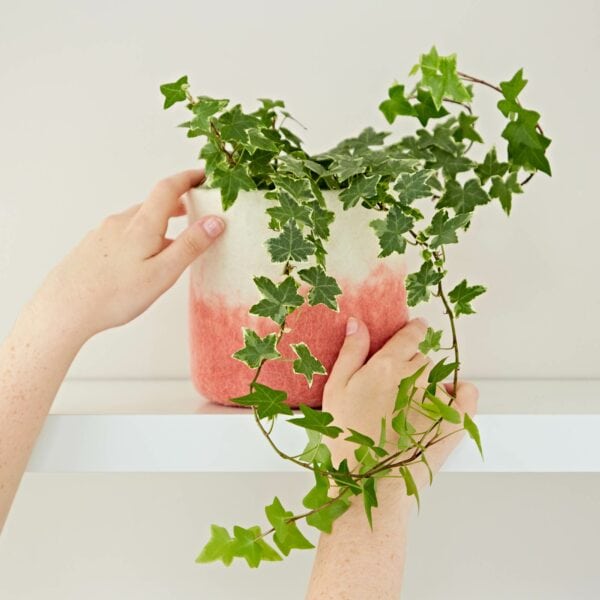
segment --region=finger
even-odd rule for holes
[[[472,383],[464,381],[459,381],[457,387],[457,392],[455,396],[454,391],[454,386],[451,382],[443,385],[448,394],[455,397],[454,406],[463,413],[468,413],[471,417],[477,412],[479,393],[478,388]]]
[[[135,217],[145,225],[149,224],[149,233],[156,233],[164,235],[170,217],[185,214],[185,210],[180,200],[181,196],[192,188],[203,182],[205,178],[204,170],[194,169],[181,172],[161,180],[156,184],[146,201],[142,205]]]
[[[328,386],[340,389],[345,387],[351,377],[364,363],[367,357],[370,346],[370,337],[368,329],[364,322],[354,317],[350,317],[347,322],[344,342],[339,352],[335,363],[331,369],[327,383]]]
[[[397,360],[409,361],[417,354],[419,345],[425,337],[427,329],[427,324],[425,320],[418,318],[410,321],[403,327],[396,332],[374,355],[372,359],[383,356],[391,356]]]
[[[165,275],[167,285],[172,285],[191,262],[205,251],[222,233],[225,227],[224,221],[220,217],[209,215],[195,222],[187,228],[161,252],[150,259],[154,261]]]
[[[142,204],[140,202],[129,207],[120,213],[119,212],[119,216],[129,219],[133,217],[138,211],[140,208]]]

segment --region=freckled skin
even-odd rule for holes
[[[338,281],[343,293],[338,299],[339,313],[322,305],[312,306],[304,305],[289,317],[287,323],[290,331],[282,337],[279,348],[285,360],[268,361],[261,372],[260,381],[265,384],[288,392],[288,404],[296,408],[301,402],[315,407],[321,405],[325,376],[315,375],[312,386],[308,386],[304,376],[293,373],[291,361],[296,357],[289,345],[304,341],[329,372],[344,340],[346,323],[349,316],[355,316],[366,323],[371,334],[370,355],[380,348],[408,319],[404,282],[397,272],[384,265],[378,265],[366,280],[360,284]],[[192,288],[190,295],[190,339],[192,379],[199,392],[206,398],[215,403],[231,405],[230,399],[247,394],[254,371],[230,356],[243,346],[242,326],[253,328],[262,336],[278,328],[270,319],[248,315],[249,306],[232,307],[224,297],[212,296],[207,298],[196,296]]]

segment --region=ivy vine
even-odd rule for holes
[[[483,452],[477,424],[438,397],[438,384],[452,376],[456,390],[460,359],[456,322],[460,316],[475,313],[472,304],[486,289],[463,279],[449,290],[445,247],[459,242],[459,235],[469,227],[476,210],[497,200],[505,214],[510,215],[515,197],[538,171],[552,175],[546,152],[550,142],[542,130],[539,113],[524,107],[520,96],[527,83],[520,68],[511,79],[496,85],[457,70],[455,55],[440,56],[434,46],[412,69],[413,85],[393,84],[379,108],[390,125],[399,117],[409,117],[421,124],[414,134],[388,143],[389,132],[366,127],[358,136],[345,139],[330,150],[314,155],[307,153],[299,136],[290,128],[295,121],[281,100],[260,99],[260,107],[250,113],[226,100],[191,94],[187,76],[161,86],[165,108],[183,102],[192,115],[181,125],[190,137],[204,137],[199,157],[204,160],[208,186],[220,189],[224,210],[232,206],[241,191],[263,190],[273,236],[265,242],[271,260],[282,265],[279,281],[257,274],[253,279],[261,299],[250,308],[250,313],[273,320],[278,330],[263,337],[251,329],[244,330],[244,346],[232,356],[254,370],[247,394],[232,401],[251,408],[260,431],[278,456],[314,473],[315,484],[302,501],[306,511],[297,514],[285,509],[277,496],[265,510],[268,526],[226,528],[212,524],[210,539],[200,554],[197,562],[221,561],[226,565],[241,557],[252,567],[287,556],[291,550],[313,548],[298,526],[300,522],[329,533],[335,520],[347,510],[352,496],[362,495],[369,524],[377,501],[377,480],[393,475],[403,477],[408,495],[419,496],[409,466],[426,461],[425,450],[442,439],[439,426],[444,420],[461,426]],[[430,370],[424,390],[417,385],[423,369],[400,381],[390,425],[399,438],[392,448],[386,440],[387,421],[384,417],[378,441],[360,432],[337,427],[331,414],[302,405],[296,416],[286,403],[287,393],[259,382],[266,361],[281,360],[279,348],[289,315],[306,303],[337,310],[341,288],[327,270],[327,242],[335,215],[324,199],[323,190],[335,190],[345,210],[361,205],[373,211],[372,230],[379,240],[380,257],[406,252],[408,246],[416,246],[422,259],[419,268],[406,277],[407,303],[412,307],[437,297],[448,319],[450,341],[443,347],[444,331],[429,328],[420,349],[424,354],[449,349],[451,358],[444,357]],[[507,121],[501,135],[507,144],[501,160],[493,145],[480,161],[473,158],[475,146],[484,144],[472,106],[475,85],[490,88],[501,96],[496,105]],[[277,418],[288,416],[287,423],[305,429],[309,441],[302,454],[292,456],[274,442],[271,434]],[[292,370],[311,384],[315,377],[325,376],[327,371],[306,343],[295,344]],[[335,465],[324,439],[341,436],[355,447],[356,467],[350,468],[346,459]],[[411,407],[432,421],[426,431],[417,432],[406,415]],[[426,202],[434,206],[428,219],[419,205]],[[308,286],[307,296],[298,293],[301,283]]]

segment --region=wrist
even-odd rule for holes
[[[17,333],[36,340],[43,340],[44,344],[53,348],[74,356],[92,335],[85,326],[83,320],[78,317],[78,313],[70,307],[68,303],[61,303],[58,298],[49,297],[41,289],[25,306],[19,316],[15,328]]]

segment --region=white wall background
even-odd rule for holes
[[[530,82],[523,98],[542,113],[544,127],[553,141],[550,152],[554,178],[536,177],[507,221],[496,206],[483,212],[463,247],[450,255],[458,274],[488,285],[490,292],[478,303],[479,315],[461,322],[466,375],[477,377],[599,378],[600,286],[598,282],[597,233],[600,216],[597,187],[599,121],[597,117],[600,4],[591,0],[478,2],[471,0],[405,2],[397,1],[212,2],[173,0],[169,2],[0,1],[0,337],[8,331],[18,311],[48,269],[101,217],[142,199],[157,178],[195,164],[197,144],[175,128],[183,113],[163,112],[158,86],[187,72],[196,91],[251,103],[258,96],[284,97],[291,111],[310,128],[304,135],[310,149],[322,149],[366,126],[387,127],[376,108],[394,78],[403,79],[419,54],[435,43],[443,53],[457,52],[463,70],[499,82],[523,65]],[[222,476],[220,491],[206,492],[207,478],[186,476],[35,476],[27,476],[0,546],[0,596],[13,599],[138,598],[258,598],[265,581],[257,574],[189,564],[217,507],[224,523],[241,509],[231,499],[240,481]],[[600,492],[598,476],[470,477],[444,476],[413,536],[406,598],[505,598],[584,599],[597,597],[598,577],[591,538]],[[182,281],[135,323],[92,340],[73,365],[71,377],[187,377],[186,281]],[[306,555],[267,570],[276,580],[261,598],[277,598],[305,582],[309,559]],[[264,479],[246,479],[242,487],[248,519],[262,510]],[[499,132],[493,94],[479,89],[479,111],[492,120],[485,133]],[[443,572],[432,580],[424,564],[427,558]],[[475,579],[471,591],[462,592],[470,576]]]

